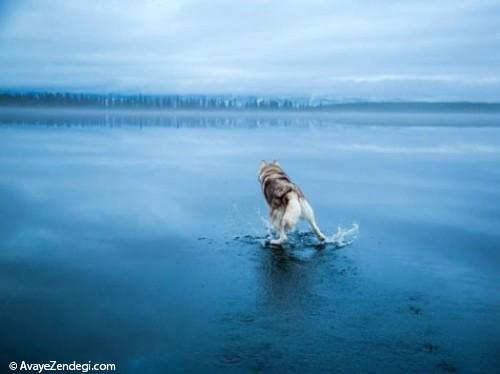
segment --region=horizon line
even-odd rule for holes
[[[272,93],[268,94],[264,93],[177,93],[173,92],[169,93],[150,93],[138,91],[130,92],[118,92],[114,91],[102,92],[87,90],[82,91],[45,89],[4,89],[0,88],[0,95],[21,95],[25,96],[34,95],[66,95],[71,96],[84,95],[91,96],[140,97],[172,97],[191,98],[196,97],[217,98],[215,97],[237,99],[252,98],[291,100],[303,100],[307,99],[312,100],[326,100],[331,101],[327,106],[331,106],[346,104],[477,104],[500,105],[500,100],[496,101],[484,100],[473,100],[437,98],[417,98],[413,99],[399,98],[382,98],[366,97],[338,96],[334,94],[309,94],[287,93],[280,94]],[[0,100],[0,107],[2,105]]]

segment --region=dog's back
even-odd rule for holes
[[[267,164],[261,168],[259,179],[260,179],[262,189],[267,203],[271,209],[277,209],[281,207],[285,207],[288,203],[288,194],[291,192],[295,192],[299,198],[303,197],[303,193],[298,186],[294,184],[280,166],[276,163]]]

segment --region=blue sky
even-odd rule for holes
[[[384,99],[470,100],[500,101],[500,2],[488,0],[354,1],[266,1],[202,0],[100,1],[35,0],[0,1],[0,89],[38,89],[103,92],[331,95],[337,97]]]

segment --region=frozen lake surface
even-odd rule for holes
[[[3,115],[0,127],[0,356],[2,368],[11,361],[114,362],[121,373],[187,372],[464,372],[499,373],[500,361],[500,114],[446,113],[279,114],[237,113],[125,114],[79,113],[56,111],[10,113]],[[351,246],[318,248],[303,224],[284,251],[261,246],[267,230],[261,220],[267,213],[256,176],[260,159],[278,159],[293,180],[301,186],[314,207],[320,227],[329,235],[358,222],[361,233]]]

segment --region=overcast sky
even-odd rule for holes
[[[380,99],[478,100],[500,101],[500,1],[485,0],[355,1],[218,0],[158,0],[144,1],[64,0],[0,1],[0,89],[39,89],[100,92],[185,93],[271,94],[326,95]]]

